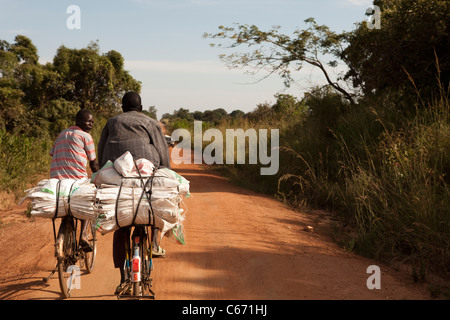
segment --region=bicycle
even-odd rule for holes
[[[64,298],[70,298],[73,289],[77,287],[77,280],[79,268],[76,265],[78,262],[81,268],[86,267],[87,273],[91,273],[95,266],[95,261],[97,250],[97,239],[95,227],[90,219],[87,222],[88,224],[86,228],[87,233],[86,237],[92,250],[86,253],[80,244],[82,235],[82,231],[78,227],[78,219],[73,216],[70,211],[70,206],[66,216],[62,217],[58,232],[56,235],[55,219],[57,219],[58,205],[58,198],[55,214],[52,220],[53,226],[53,231],[55,242],[55,256],[57,260],[56,266],[51,272],[49,276],[42,279],[46,283],[57,270],[58,272],[59,284],[61,292]]]
[[[153,238],[155,234],[155,229],[153,226],[143,225],[134,225],[134,229],[130,239],[130,235],[124,245],[126,248],[125,253],[124,270],[125,280],[123,290],[117,294],[117,299],[150,299],[155,300],[156,295],[152,289],[152,283],[151,272],[153,269],[153,257],[152,253],[153,245]]]
[[[125,244],[125,254],[124,269],[125,281],[122,291],[117,294],[117,299],[150,299],[154,300],[156,295],[152,289],[152,283],[151,272],[153,269],[153,245],[157,233],[156,231],[154,213],[151,205],[152,185],[153,176],[147,178],[145,182],[135,161],[135,166],[139,175],[142,187],[142,193],[138,202]],[[135,224],[139,206],[145,195],[150,207],[148,214],[148,224]],[[118,205],[116,202],[116,220],[118,226],[119,224],[117,218]],[[131,227],[134,227],[133,233],[131,235]]]

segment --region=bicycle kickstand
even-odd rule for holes
[[[49,276],[43,278],[43,282],[45,283],[49,282],[48,281],[53,275],[57,270],[58,266],[58,262],[55,267],[51,272],[49,275]]]

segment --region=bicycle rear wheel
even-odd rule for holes
[[[132,295],[135,296],[140,296],[143,294],[142,277],[142,267],[143,247],[142,245],[144,232],[143,227],[138,227],[140,228],[135,228],[135,231],[132,238],[133,249],[134,251],[134,246],[137,244],[139,248],[139,254],[141,263],[140,270],[140,276],[139,274],[140,279],[139,281],[135,281],[135,279],[132,279]],[[136,242],[136,238],[137,236],[138,240]]]
[[[151,230],[149,234],[147,227],[141,227],[140,232],[140,239],[139,243],[141,263],[141,272],[140,291],[140,295],[144,298],[148,298],[155,299],[155,295],[151,288],[152,286],[151,272],[152,268],[151,251],[151,243],[152,235]]]
[[[92,222],[93,221],[89,221],[87,230],[88,230],[87,238],[92,248],[92,252],[86,252],[85,255],[85,259],[86,269],[88,273],[91,273],[95,266],[95,262],[97,250],[97,239],[95,227]]]
[[[75,257],[75,245],[74,222],[72,217],[63,217],[59,230],[56,242],[57,250],[57,256],[58,264],[57,266],[60,289],[64,298],[69,298],[76,283],[77,270],[79,270],[75,265],[76,261]]]
[[[133,278],[132,286],[132,296],[143,296],[145,292],[145,271],[146,269],[144,265],[146,248],[147,234],[145,226],[136,226],[133,233],[132,238],[132,246],[134,251],[135,244],[139,246],[140,265],[140,281],[135,282]]]

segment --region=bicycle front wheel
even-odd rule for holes
[[[56,242],[57,250],[58,270],[59,282],[61,291],[64,298],[69,298],[76,284],[79,269],[76,265],[74,242],[75,237],[74,232],[74,226],[73,219],[66,217],[62,221],[59,230]]]

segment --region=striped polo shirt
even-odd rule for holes
[[[91,135],[81,129],[77,126],[72,126],[61,132],[55,142],[50,152],[52,158],[50,174],[50,178],[63,179],[78,179],[87,178],[87,169],[86,171],[87,160],[92,161],[96,159],[95,147],[93,139]]]

